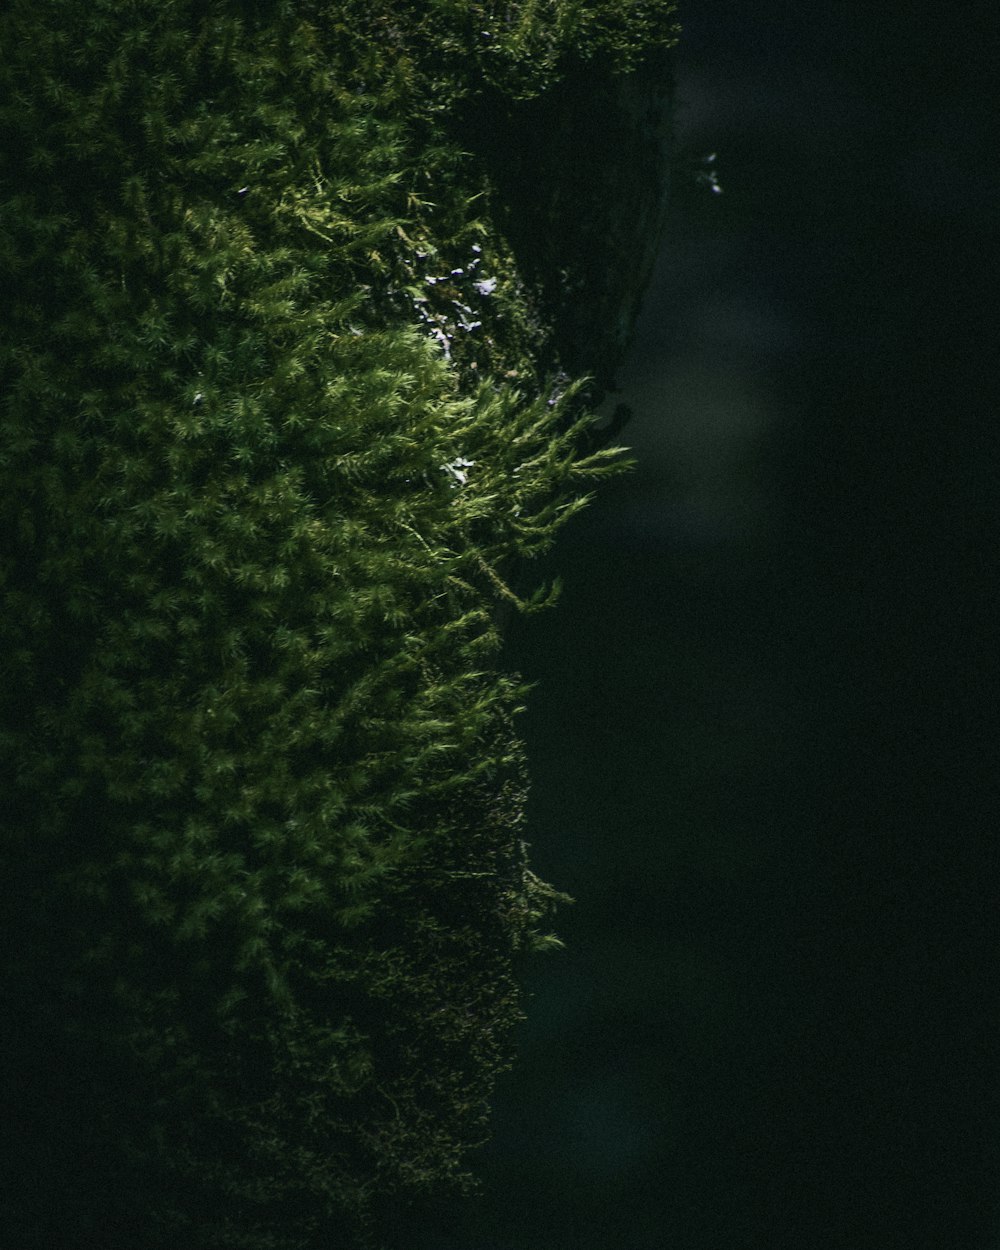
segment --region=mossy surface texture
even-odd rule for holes
[[[519,598],[504,571],[546,550],[597,480],[622,466],[616,448],[584,453],[586,387],[546,373],[558,334],[516,259],[495,182],[453,135],[462,110],[545,97],[572,61],[622,76],[675,38],[668,2],[213,3],[9,0],[0,14],[0,261],[4,276],[1,459],[5,978],[5,1244],[171,1250],[405,1246],[398,1216],[410,1199],[469,1186],[466,1156],[486,1135],[488,1100],[521,1012],[516,976],[518,954],[555,943],[544,923],[559,895],[529,872],[524,841],[525,760],[513,724],[526,687],[497,666],[499,605],[531,610],[553,600],[556,586]]]

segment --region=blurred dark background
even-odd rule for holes
[[[565,576],[565,596],[555,612],[512,623],[504,662],[538,684],[521,723],[532,765],[531,838],[535,871],[577,899],[556,921],[568,949],[534,960],[524,977],[531,993],[518,1064],[497,1093],[493,1140],[476,1161],[485,1191],[412,1238],[435,1250],[925,1250],[1000,1248],[995,606],[997,515],[996,169],[991,101],[996,45],[994,10],[973,3],[937,16],[916,5],[687,2],[674,61],[674,168],[664,245],[612,406],[625,400],[637,414],[623,436],[640,467],[607,486],[536,573]]]

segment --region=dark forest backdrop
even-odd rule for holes
[[[610,488],[552,555],[568,581],[559,616],[516,626],[507,654],[539,686],[524,721],[535,773],[530,811],[535,858],[577,901],[560,926],[569,948],[528,978],[535,994],[517,1069],[501,1084],[486,1203],[427,1237],[435,1250],[799,1250],[994,1248],[1000,1243],[998,1076],[996,560],[998,489],[996,350],[997,173],[987,81],[997,42],[988,5],[939,14],[902,5],[737,3],[685,4],[675,63],[677,165],[663,253],[620,384],[637,413],[626,434],[640,467]],[[689,173],[714,168],[722,195]]]

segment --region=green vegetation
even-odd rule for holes
[[[529,871],[524,838],[525,761],[513,725],[527,688],[495,667],[502,605],[531,612],[555,600],[558,584],[519,597],[506,570],[545,551],[600,479],[622,467],[617,448],[584,454],[587,387],[545,374],[557,354],[551,316],[520,270],[486,166],[456,142],[455,118],[550,92],[571,60],[620,74],[675,37],[667,1],[529,0],[501,5],[468,1],[8,0],[0,16],[0,260],[5,280],[0,463],[2,713],[5,1045],[4,1240],[11,1245],[170,1250],[385,1246],[410,1199],[469,1186],[463,1158],[484,1139],[489,1093],[511,1058],[510,1029],[520,1018],[517,954],[555,944],[544,923],[561,896]]]

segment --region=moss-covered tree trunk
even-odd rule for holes
[[[530,96],[557,80],[568,46],[630,67],[646,43],[670,40],[669,4],[474,4],[11,0],[0,13],[0,262],[4,275],[0,473],[4,931],[4,1242],[13,1246],[169,1250],[406,1246],[385,1222],[413,1196],[469,1184],[463,1157],[483,1139],[492,1084],[510,1060],[510,1028],[520,1017],[514,958],[549,941],[538,928],[557,896],[527,869],[524,836],[525,765],[513,722],[525,688],[495,667],[497,602],[540,607],[550,592],[519,601],[502,578],[508,562],[537,555],[586,499],[580,489],[617,467],[613,451],[583,456],[579,439],[589,421],[572,384],[555,400],[539,369],[539,317],[497,219],[480,166],[451,140],[443,119],[483,88]]]

